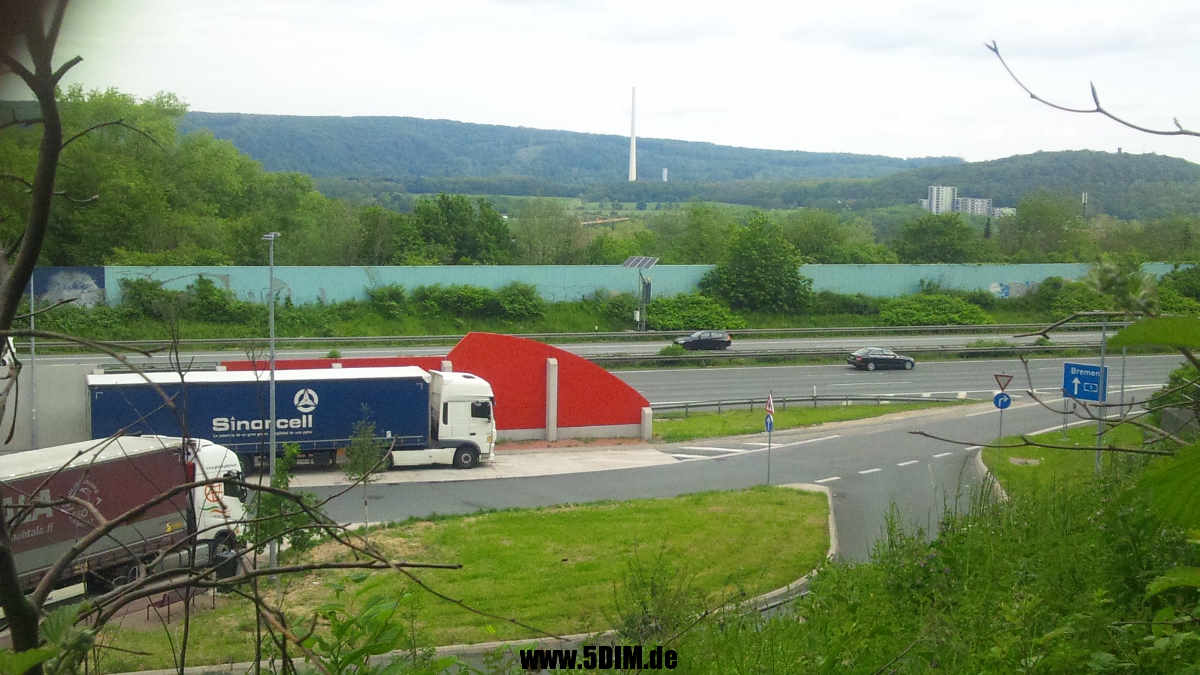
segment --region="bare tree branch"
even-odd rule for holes
[[[161,143],[148,133],[131,125],[125,123],[123,119],[120,119],[96,124],[81,131],[72,136],[63,143],[60,149],[64,149],[70,144],[76,140],[83,137],[91,132],[104,127],[111,126],[118,126],[133,131],[147,139],[161,149],[162,147]]]
[[[1086,447],[1051,444],[1034,441],[1025,435],[1019,435],[1023,442],[1014,444],[1006,444],[966,441],[943,437],[919,430],[915,430],[908,433],[936,440],[965,446],[970,445],[1002,449],[1010,449],[1026,447],[1038,447],[1043,448],[1093,452],[1094,451],[1104,451],[1120,453],[1153,455],[1162,456],[1175,456],[1173,451],[1155,450],[1140,448],[1125,448],[1113,445],[1098,447]]]
[[[1108,118],[1119,124],[1138,131],[1154,135],[1173,136],[1187,136],[1200,137],[1200,132],[1185,129],[1179,122],[1177,118],[1172,119],[1176,129],[1172,130],[1156,129],[1139,125],[1112,114],[1101,105],[1094,83],[1089,83],[1091,97],[1094,104],[1093,108],[1074,108],[1061,105],[1042,98],[1035,93],[1018,78],[1002,56],[995,41],[989,43],[985,43],[985,47],[995,55],[1014,82],[1034,100],[1054,109],[1066,112],[1084,114],[1099,114]]]

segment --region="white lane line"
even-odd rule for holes
[[[898,467],[902,467],[911,465],[919,463],[919,460],[911,460],[903,462],[897,464]]]
[[[708,447],[704,446],[679,446],[679,449],[684,450],[697,450],[702,451],[725,452],[746,452],[746,449],[734,448]]]
[[[834,383],[836,384],[829,384],[824,386],[832,388],[835,387],[850,387],[865,386],[861,383],[839,383],[841,384]],[[888,384],[909,384],[915,381],[888,381]]]
[[[710,458],[707,456],[696,455],[680,454],[671,454],[672,458],[683,459],[705,459]]]
[[[938,453],[931,456],[934,458],[940,458],[953,454],[952,452],[942,452],[944,453]]]
[[[834,434],[828,436],[804,440],[791,443],[776,445],[772,447],[779,448],[790,447],[818,442],[838,438],[842,435],[838,434]]]
[[[977,450],[981,448],[981,446],[977,445],[971,445],[973,446],[968,446],[964,448],[964,451],[970,451]]]
[[[814,481],[817,483],[825,483],[840,480],[840,476],[833,476]]]
[[[748,442],[745,444],[749,445],[762,446],[764,447],[768,445],[768,443],[760,442]]]
[[[859,475],[864,475],[879,472],[883,469],[880,468],[872,468],[870,469],[858,471]]]

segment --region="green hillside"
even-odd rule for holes
[[[629,144],[628,137],[401,117],[314,117],[188,112],[178,125],[182,133],[205,129],[262,162],[268,170],[304,172],[315,177],[342,176],[406,179],[515,176],[534,178],[544,183],[572,186],[626,180]],[[883,156],[751,149],[664,139],[638,138],[638,156],[641,180],[660,180],[662,168],[668,168],[671,180],[685,182],[720,182],[738,180],[873,177],[919,167],[962,163],[957,157],[902,159]]]

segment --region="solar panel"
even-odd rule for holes
[[[622,267],[640,269],[649,269],[656,265],[659,259],[657,257],[637,256],[630,256],[622,263]]]

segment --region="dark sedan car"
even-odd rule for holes
[[[693,334],[675,339],[675,343],[680,345],[689,350],[708,349],[727,349],[732,343],[732,338],[727,332],[718,330],[705,330],[693,332]]]
[[[891,350],[877,347],[865,347],[851,353],[847,358],[847,363],[857,368],[872,371],[878,369],[892,368],[897,369],[912,369],[915,365],[915,360],[910,357],[898,354]]]

